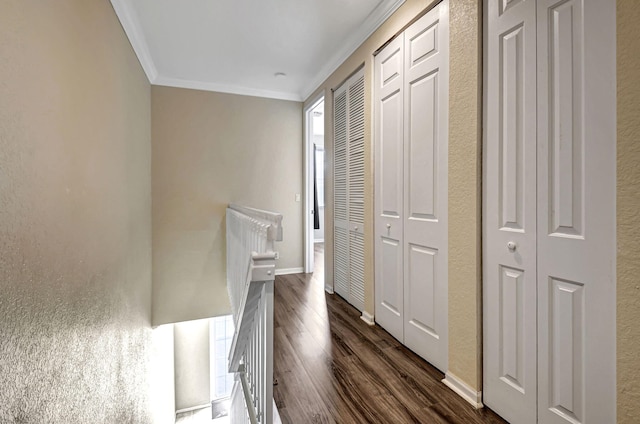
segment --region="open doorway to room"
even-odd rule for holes
[[[304,269],[305,273],[313,273],[316,266],[323,266],[323,260],[318,265],[315,259],[323,259],[324,245],[325,228],[324,217],[325,202],[324,173],[324,97],[320,97],[305,110],[305,138],[304,142],[305,160],[305,229],[304,233],[305,239],[305,258]]]

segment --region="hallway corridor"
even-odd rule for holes
[[[505,423],[497,415],[487,409],[477,411],[440,382],[442,374],[403,346],[378,326],[370,327],[360,319],[360,313],[337,295],[325,294],[324,287],[322,245],[316,245],[316,273],[278,276],[275,283],[274,324],[274,398],[284,424],[311,423],[450,423],[463,424],[486,423]]]

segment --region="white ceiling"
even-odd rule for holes
[[[304,100],[405,0],[111,0],[117,14],[149,79],[152,84],[182,87],[300,101]],[[275,77],[281,71],[286,77]]]

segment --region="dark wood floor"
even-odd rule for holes
[[[441,383],[443,374],[404,347],[378,326],[370,327],[360,319],[360,313],[338,296],[325,294],[322,270],[322,254],[316,256],[316,269],[321,270],[313,274],[296,274],[276,277],[274,316],[274,396],[283,424],[330,423],[458,423],[462,424],[485,423],[506,423],[489,409],[476,410]]]

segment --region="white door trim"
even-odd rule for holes
[[[312,146],[312,122],[310,115],[314,108],[318,106],[324,99],[324,93],[320,93],[304,110],[304,137],[303,141],[304,161],[304,217],[303,221],[304,247],[304,273],[310,273],[314,271],[314,241],[313,214],[318,212],[313,210],[313,160],[314,158]]]

